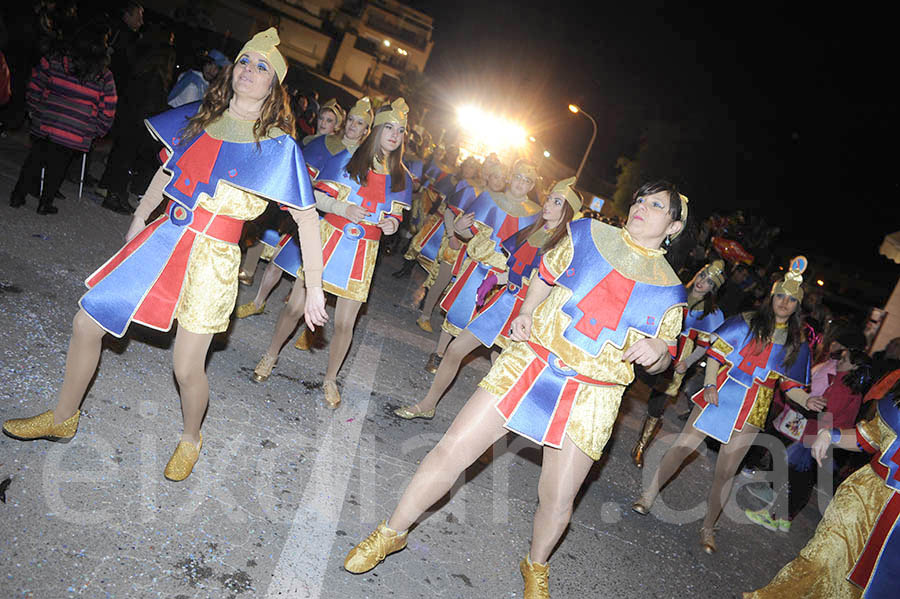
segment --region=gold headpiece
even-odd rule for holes
[[[285,76],[288,69],[286,61],[276,47],[280,42],[276,28],[270,26],[270,28],[255,35],[245,44],[238,54],[234,62],[237,63],[241,56],[250,51],[254,51],[264,55],[266,59],[272,66],[278,76],[279,82],[283,82]]]
[[[520,175],[529,179],[533,182],[536,182],[538,175],[537,168],[532,164],[523,160],[519,160],[513,165],[512,172],[515,175]]]
[[[492,153],[485,160],[482,169],[485,177],[491,176],[496,174],[500,174],[505,178],[507,175],[507,167],[499,159],[496,155]]]
[[[714,283],[717,288],[721,286],[724,282],[724,262],[721,260],[716,260],[711,263],[706,265],[703,270],[706,272],[706,276]]]
[[[337,121],[336,122],[335,129],[339,128],[342,123],[344,119],[345,115],[343,108],[339,105],[336,99],[332,98],[327,101],[321,105],[320,110],[328,109],[332,111],[336,117]]]
[[[406,126],[409,108],[403,98],[398,98],[390,104],[391,110],[380,112],[375,115],[374,124],[376,126],[389,122],[396,123],[404,127]]]
[[[351,116],[356,116],[364,120],[368,126],[371,126],[374,119],[373,111],[372,110],[370,100],[366,95],[356,102],[354,106],[350,109],[349,114]]]
[[[808,263],[806,257],[801,255],[793,258],[790,264],[789,270],[785,275],[784,279],[775,283],[772,288],[771,294],[783,294],[794,298],[798,301],[802,301],[803,297],[802,281],[803,283],[802,273],[806,270]]]
[[[558,193],[564,196],[567,202],[572,208],[575,213],[579,212],[582,209],[583,203],[579,195],[575,192],[574,187],[576,179],[575,177],[571,177],[560,181],[554,185],[550,191],[550,194]]]

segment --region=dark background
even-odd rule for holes
[[[891,20],[873,4],[840,5],[834,13],[815,5],[732,5],[710,10],[661,2],[621,3],[548,2],[532,8],[520,2],[420,1],[409,3],[435,18],[434,49],[425,72],[437,86],[440,98],[452,106],[472,102],[525,123],[530,133],[564,162],[577,167],[592,132],[589,121],[566,110],[570,102],[578,103],[598,121],[598,135],[582,176],[586,189],[599,179],[615,184],[619,156],[635,157],[640,143],[655,131],[669,132],[662,142],[676,146],[673,173],[658,173],[679,183],[700,215],[738,210],[762,216],[782,228],[781,246],[826,256],[883,285],[885,301],[897,278],[898,266],[877,253],[884,236],[900,227],[895,145],[898,131],[897,99],[893,92],[895,46]]]

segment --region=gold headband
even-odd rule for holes
[[[336,117],[337,121],[335,127],[335,129],[339,128],[344,119],[344,112],[343,108],[339,105],[336,99],[332,98],[327,101],[320,106],[320,111],[327,109],[331,110]]]
[[[368,126],[371,126],[374,119],[374,117],[371,106],[371,101],[366,95],[356,102],[349,112],[349,116],[356,116],[364,120]]]
[[[270,28],[255,35],[246,43],[238,54],[234,62],[237,63],[241,56],[251,51],[257,52],[263,55],[272,66],[278,76],[279,82],[283,82],[285,76],[288,69],[287,63],[276,47],[280,42],[277,30],[273,27]]]
[[[808,265],[807,257],[801,255],[793,258],[790,264],[789,270],[781,281],[776,282],[773,286],[771,294],[783,294],[794,298],[798,301],[802,301],[804,293],[802,287],[803,278],[802,274],[806,269]]]
[[[686,223],[688,215],[688,205],[689,201],[687,196],[679,193],[681,204],[681,215],[680,222]],[[679,231],[671,235],[673,239],[679,235],[680,233],[684,231],[685,227],[683,226]]]
[[[576,214],[580,211],[583,205],[582,201],[574,189],[574,185],[576,180],[575,176],[559,181],[551,188],[550,195],[558,193],[564,196],[567,202]]]
[[[409,110],[408,106],[403,98],[398,98],[390,104],[391,109],[386,111],[380,112],[375,115],[374,126],[377,126],[389,122],[395,123],[405,127],[407,122],[407,117]]]

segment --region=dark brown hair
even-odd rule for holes
[[[384,158],[380,143],[380,139],[385,123],[383,123],[374,127],[369,135],[359,147],[347,163],[346,170],[350,177],[362,186],[366,184],[368,172],[372,167],[375,157]],[[401,141],[401,145],[388,156],[387,165],[391,180],[391,192],[396,193],[406,189],[406,170],[402,163],[402,159],[405,142]],[[379,109],[377,114],[391,109],[390,104]]]
[[[233,95],[232,81],[234,64],[224,68],[210,85],[195,116],[191,118],[181,133],[182,143],[189,141],[200,135],[208,125],[220,118],[228,107]],[[263,103],[260,114],[253,127],[253,133],[258,146],[260,141],[268,136],[270,129],[277,128],[293,136],[295,131],[295,120],[284,88],[275,76],[268,96]]]
[[[574,216],[574,211],[571,205],[566,201],[563,205],[563,215],[559,224],[553,229],[553,233],[540,249],[542,253],[546,253],[557,245],[568,233],[567,224],[571,221]],[[534,223],[517,233],[515,243],[517,247],[521,246],[535,231],[537,231],[547,223],[542,215]]]
[[[770,295],[752,315],[749,325],[750,329],[749,334],[755,338],[762,350],[766,344],[770,342],[774,333],[776,321],[772,301],[773,296]],[[796,361],[801,344],[807,342],[799,315],[799,309],[796,309],[788,319],[787,339],[785,343],[785,356],[782,364],[788,368]]]

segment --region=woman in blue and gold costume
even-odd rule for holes
[[[400,98],[376,112],[372,133],[354,154],[341,154],[328,161],[319,173],[315,192],[329,195],[328,206],[317,200],[318,207],[325,213],[320,225],[324,261],[323,288],[337,297],[334,334],[329,346],[329,359],[323,383],[326,404],[336,409],[342,400],[335,380],[350,346],[357,313],[367,299],[377,257],[381,236],[395,234],[403,211],[409,208],[412,189],[411,178],[402,164],[403,144],[406,127],[408,108],[404,100]],[[255,381],[261,382],[267,379],[274,367],[281,349],[300,317],[305,300],[303,287],[296,284],[283,311],[269,347],[254,371]],[[281,251],[275,261],[288,271],[293,267],[283,266]]]
[[[389,554],[405,548],[408,528],[449,490],[461,473],[510,429],[544,447],[530,553],[520,563],[527,599],[548,599],[549,556],[568,525],[576,495],[595,460],[599,458],[611,432],[625,387],[633,380],[635,363],[655,373],[669,366],[681,325],[686,290],[664,258],[663,241],[681,232],[687,215],[687,200],[668,182],[643,185],[635,194],[625,229],[615,228],[590,218],[569,222],[569,236],[541,257],[538,277],[532,277],[527,297],[511,327],[512,340],[437,445],[423,460],[390,518],[347,554],[344,567],[355,574],[370,571]]]
[[[709,554],[716,552],[715,524],[730,494],[735,473],[757,434],[765,425],[775,386],[779,385],[789,399],[810,410],[819,411],[825,406],[822,398],[811,398],[803,388],[809,384],[810,352],[797,310],[803,295],[802,274],[806,267],[806,259],[801,256],[794,259],[784,279],[774,284],[769,297],[756,311],[736,315],[726,320],[711,336],[703,389],[692,397],[695,406],[684,428],[673,445],[663,457],[649,485],[632,507],[638,513],[647,515],[661,489],[675,474],[687,458],[708,436],[722,443],[718,453],[713,480],[708,497],[707,512],[700,531],[700,545]]]
[[[900,581],[900,381],[878,400],[875,417],[849,429],[820,429],[812,446],[812,453],[820,465],[831,445],[849,451],[863,451],[874,455],[870,463],[852,474],[839,486],[812,538],[793,561],[784,566],[766,587],[742,596],[746,599],[892,599],[898,596],[897,586]]]
[[[374,117],[372,112],[369,97],[358,100],[347,116],[346,125],[335,133],[321,134],[305,137],[301,145],[310,177],[314,180],[327,162],[335,157],[353,153],[366,137]],[[269,295],[279,281],[283,273],[296,277],[296,270],[300,267],[299,254],[299,247],[292,233],[279,234],[277,231],[267,230],[261,238],[261,244],[273,244],[269,253],[270,264],[266,268],[255,298],[248,302],[237,307],[236,314],[237,318],[244,318],[263,313]],[[325,112],[336,115],[339,127],[343,122],[343,109],[330,99],[323,106],[320,112],[320,121]],[[317,197],[317,207],[321,210],[327,211],[327,207],[318,206],[324,199],[321,195]],[[277,256],[283,253],[281,261],[289,263],[288,269],[280,265]],[[308,338],[304,335],[301,339]]]
[[[75,435],[84,394],[99,362],[102,340],[106,332],[121,338],[132,321],[167,332],[176,318],[179,324],[174,343],[174,372],[180,390],[184,423],[183,434],[164,472],[168,480],[182,480],[189,476],[202,448],[201,424],[208,405],[209,387],[204,364],[213,334],[227,330],[237,293],[240,252],[237,244],[243,224],[261,214],[270,200],[286,206],[297,222],[306,263],[306,315],[309,326],[323,325],[327,319],[321,283],[322,255],[313,195],[302,153],[291,136],[295,125],[282,84],[288,66],[276,47],[279,41],[275,28],[255,35],[242,49],[235,62],[210,87],[201,103],[189,104],[146,120],[151,133],[165,146],[163,166],[158,170],[135,213],[126,237],[127,244],[85,282],[89,289],[80,300],[81,307],[74,319],[63,384],[55,408],[32,418],[6,421],[3,431],[14,438],[68,440]],[[165,215],[145,226],[146,219],[165,197],[169,203]]]
[[[537,171],[533,164],[520,160],[516,162],[506,190],[499,192],[491,185],[466,207],[466,212],[456,217],[453,223],[453,234],[466,243],[464,255],[460,249],[458,275],[441,300],[441,307],[446,313],[440,337],[424,368],[429,372],[435,373],[451,340],[476,316],[477,291],[490,271],[490,262],[495,258],[500,261],[506,261],[501,249],[501,242],[539,219],[542,207],[529,199],[528,195],[534,187],[537,177]]]
[[[677,355],[671,370],[671,378],[664,379],[664,389],[653,388],[648,400],[647,415],[644,420],[637,442],[631,453],[634,463],[639,468],[643,468],[644,452],[660,426],[666,403],[678,395],[685,372],[703,356],[708,348],[710,334],[724,322],[724,315],[716,304],[716,292],[724,282],[724,261],[716,260],[702,268],[686,286],[688,297],[684,315],[683,329],[679,339]]]
[[[527,293],[529,281],[543,254],[555,247],[568,233],[567,225],[582,206],[582,200],[572,187],[575,181],[574,177],[557,183],[551,190],[542,208],[541,218],[505,240],[502,245],[505,259],[501,263],[500,256],[492,255],[491,272],[479,292],[485,300],[478,314],[449,345],[426,397],[417,404],[396,409],[394,413],[404,419],[421,418],[432,419],[437,404],[458,373],[461,361],[480,345],[504,348],[509,344],[509,333],[512,320],[517,316]],[[497,282],[502,282],[502,289],[489,298],[485,296]]]
[[[415,252],[416,259],[429,275],[416,293],[415,297],[425,296],[421,313],[416,322],[418,326],[427,332],[434,332],[429,321],[435,305],[451,279],[453,263],[461,248],[461,243],[452,233],[452,226],[454,219],[462,214],[464,208],[473,202],[476,197],[480,195],[485,186],[481,178],[481,165],[474,156],[469,156],[462,162],[457,173],[448,179],[452,189],[445,195],[433,214],[428,217],[419,233],[412,240],[410,250],[406,253]]]

